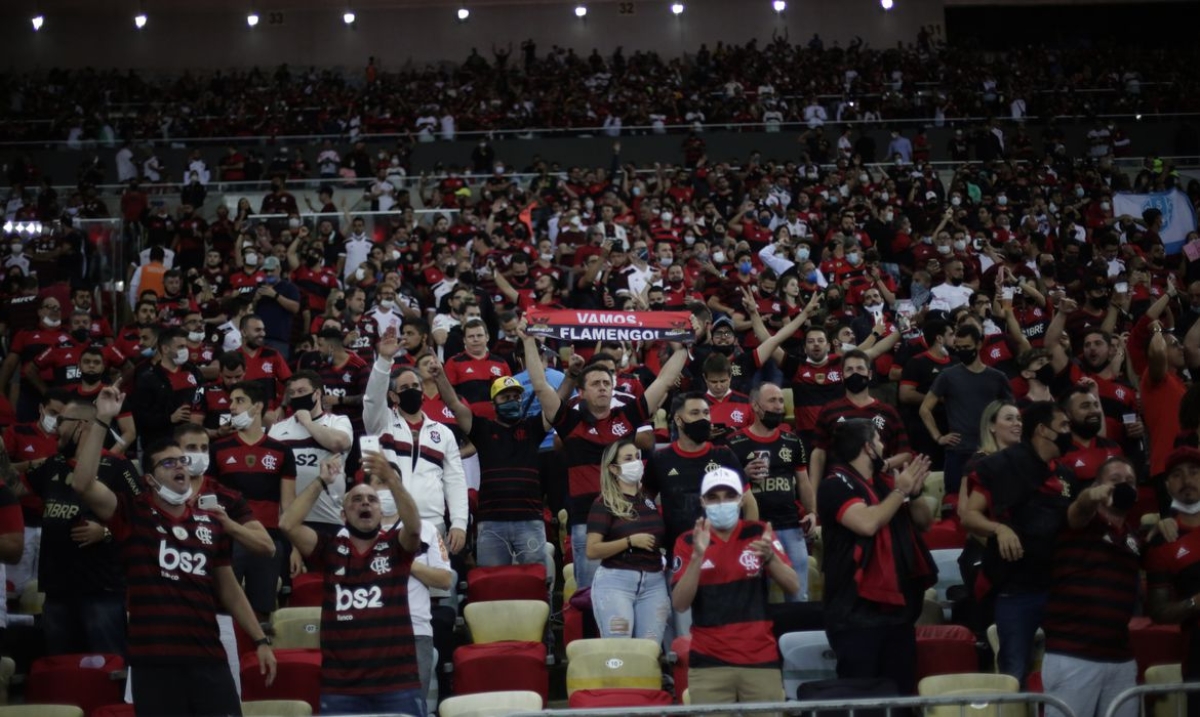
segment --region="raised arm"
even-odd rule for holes
[[[648,409],[651,414],[657,411],[669,393],[674,387],[682,372],[688,357],[688,351],[684,346],[677,347],[668,361],[662,365],[659,376],[645,389],[644,396]]]
[[[421,521],[417,505],[411,494],[405,489],[395,468],[387,462],[382,453],[372,452],[364,456],[363,464],[374,475],[379,475],[391,491],[396,503],[398,517],[402,524],[402,529],[398,537],[402,548],[411,553],[417,553],[420,547],[420,533]]]
[[[108,521],[117,509],[117,497],[109,488],[97,480],[102,448],[113,419],[119,414],[124,401],[124,394],[119,392],[119,380],[111,386],[103,388],[96,399],[96,418],[89,424],[76,454],[77,458],[72,485],[75,490],[101,521]]]
[[[543,423],[548,431],[551,426],[551,418],[556,416],[561,406],[562,399],[557,391],[551,386],[546,378],[544,366],[540,354],[540,348],[535,338],[525,333],[525,323],[523,319],[517,329],[518,335],[523,342],[524,346],[526,368],[529,373],[532,387],[543,410]]]
[[[377,357],[371,369],[363,399],[363,411],[364,427],[368,435],[378,435],[388,428],[390,421],[387,394],[391,381],[391,370],[394,356],[399,350],[399,344],[394,327],[389,327],[382,336],[377,346]]]
[[[781,347],[784,342],[791,337],[807,322],[809,317],[819,305],[821,292],[816,292],[802,311],[794,317],[772,336],[756,348],[756,357],[759,365],[765,364],[770,359],[775,359],[777,363],[782,362],[784,358],[784,353]]]
[[[473,424],[473,414],[468,406],[461,401],[443,370],[441,361],[435,357],[429,369],[430,374],[435,380],[441,399],[454,415],[458,425],[464,434],[470,434]]]

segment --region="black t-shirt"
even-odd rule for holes
[[[692,453],[683,451],[676,442],[666,448],[652,453],[647,463],[643,485],[646,495],[658,495],[667,537],[666,545],[674,546],[677,537],[695,527],[695,521],[703,515],[700,492],[701,481],[707,472],[719,467],[727,467],[742,475],[741,463],[729,448],[706,443],[699,451]]]
[[[72,486],[74,462],[58,454],[27,475],[29,486],[44,502],[42,517],[41,555],[38,573],[38,588],[51,599],[75,595],[92,595],[123,590],[125,585],[118,544],[111,540],[81,548],[70,536],[71,530],[87,521],[102,522],[82,501]],[[115,493],[133,496],[141,492],[138,472],[128,460],[114,455],[103,455],[100,461],[97,479]]]
[[[664,523],[653,501],[641,492],[628,498],[637,517],[633,519],[615,515],[607,508],[602,497],[598,497],[592,505],[588,517],[587,532],[601,535],[603,541],[623,540],[636,534],[649,533],[655,537],[655,548],[651,550],[631,548],[603,560],[601,565],[605,568],[635,570],[645,572],[661,572],[664,567],[660,548],[664,547],[665,531]]]
[[[541,520],[543,509],[543,489],[539,468],[538,451],[547,433],[540,413],[525,418],[513,426],[506,426],[496,421],[478,416],[473,417],[470,438],[478,453],[480,470],[479,506],[477,517],[478,521],[518,521]]]
[[[727,445],[741,463],[743,467],[764,454],[770,464],[767,478],[750,480],[750,486],[758,505],[760,521],[771,523],[776,529],[791,529],[800,527],[800,516],[796,501],[798,496],[796,470],[805,466],[807,461],[803,445],[798,436],[794,433],[777,428],[772,436],[764,438],[753,434],[747,428],[727,438]]]

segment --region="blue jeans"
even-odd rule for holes
[[[791,594],[785,594],[785,601],[790,602],[804,602],[808,600],[807,579],[808,551],[802,528],[792,528],[775,530],[775,535],[783,547],[799,579],[799,589],[797,593]]]
[[[321,694],[320,714],[331,715],[381,714],[425,717],[426,713],[425,699],[418,689],[412,689],[367,695]]]
[[[594,616],[602,637],[628,637],[650,639],[662,643],[666,622],[671,610],[665,574],[625,569],[615,569],[601,566],[596,570],[593,581],[591,598]]]
[[[1042,592],[1022,592],[1002,593],[996,596],[994,613],[999,642],[997,661],[999,672],[1017,677],[1023,689],[1031,666],[1031,658],[1037,630],[1041,624],[1048,593]]]
[[[476,563],[480,567],[535,564],[542,563],[545,557],[545,528],[542,520],[530,520],[526,521],[485,521],[479,523],[477,532],[476,553]]]
[[[591,586],[596,569],[601,565],[599,560],[588,560],[586,556],[587,524],[571,525],[571,542],[573,554],[574,575],[578,589],[581,590]]]
[[[42,620],[45,635],[47,654],[53,655],[76,653],[104,653],[126,655],[126,610],[124,593],[110,593],[101,595],[48,597],[44,604]]]

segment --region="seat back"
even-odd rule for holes
[[[918,682],[918,695],[930,697],[968,695],[985,697],[991,695],[1019,693],[1019,683],[1013,676],[985,673],[958,673],[926,677]],[[965,707],[954,705],[926,708],[925,717],[962,717],[965,710],[969,717],[1027,717],[1027,705],[1016,703],[1001,705],[973,700]]]
[[[632,653],[643,654],[658,660],[662,653],[661,645],[653,640],[641,638],[593,638],[573,641],[566,649],[566,656],[568,661],[590,654],[599,654],[617,657]]]
[[[294,607],[288,607],[280,608],[274,611],[271,616],[271,621],[272,625],[285,620],[307,620],[319,625],[321,618],[321,608],[318,604],[317,606]]]
[[[1045,632],[1039,627],[1035,634],[1030,663],[1030,673],[1040,671],[1045,652]],[[993,653],[995,672],[999,671],[998,653],[1000,645],[997,626],[993,624],[988,627],[986,634],[989,645]]]
[[[442,701],[438,709],[439,717],[499,717],[520,712],[539,711],[543,709],[542,699],[538,693],[530,691],[508,691],[506,692],[494,692],[450,697]]]
[[[662,673],[657,656],[636,652],[612,653],[593,652],[580,654],[568,662],[566,683],[568,696],[578,690],[625,688],[659,690],[662,686]]]
[[[288,607],[321,607],[323,598],[324,581],[322,573],[316,572],[299,574],[292,581],[292,589],[288,601]]]
[[[320,618],[316,620],[301,618],[283,619],[274,621],[273,625],[274,633],[273,643],[276,649],[320,649]]]
[[[938,579],[935,587],[937,594],[936,600],[944,603],[947,599],[947,591],[952,587],[963,584],[958,560],[962,553],[962,548],[946,549],[932,550],[931,554],[938,570]]]
[[[9,688],[16,669],[16,664],[12,657],[0,657],[0,705],[8,704]]]
[[[89,717],[135,717],[135,710],[133,704],[119,703],[96,708],[90,713]]]
[[[779,647],[783,660],[783,678],[785,695],[794,696],[801,684],[811,681],[833,679],[837,677],[836,666],[836,657],[829,643],[825,632],[820,630],[785,633],[779,640]]]
[[[467,577],[468,586],[467,597],[468,602],[480,602],[498,600],[544,600],[548,598],[545,565],[540,564],[516,565],[476,568],[469,571]]]
[[[782,392],[784,400],[785,410],[785,414],[784,421],[790,424],[794,421],[795,413],[795,408],[794,391],[790,388],[783,388]]]
[[[18,607],[18,612],[22,614],[31,615],[41,615],[45,599],[45,593],[39,592],[37,580],[30,580],[23,589],[19,598]]]
[[[1183,684],[1182,664],[1171,664],[1155,665],[1145,669],[1145,685],[1156,685]],[[1181,693],[1173,693],[1152,698],[1154,717],[1175,717],[1186,713],[1186,697]]]
[[[943,608],[940,603],[926,598],[923,602],[922,611],[916,623],[919,626],[932,626],[941,625],[946,622]]]
[[[310,717],[313,713],[312,707],[306,701],[292,700],[261,700],[242,703],[242,711],[243,717]]]
[[[39,658],[30,666],[25,692],[25,703],[44,705],[76,705],[88,713],[95,708],[120,702],[122,698],[121,681],[124,675],[125,663],[121,656],[113,654],[65,654]]]
[[[808,599],[815,602],[823,600],[824,585],[823,574],[814,562],[810,561],[807,566],[808,588]]]
[[[0,706],[0,717],[84,717],[85,713],[82,709],[76,706],[53,704],[38,704],[36,705],[16,705]]]
[[[470,631],[473,644],[481,644],[503,641],[541,642],[549,615],[549,605],[543,600],[495,600],[468,604],[464,610],[464,619]]]
[[[945,496],[945,492],[944,471],[934,471],[929,473],[924,482],[921,494],[935,500],[937,505],[941,505]]]
[[[269,687],[261,674],[256,653],[252,652],[242,655],[241,662],[242,699],[247,701],[280,700],[288,701],[299,700],[308,703],[315,712],[320,707],[320,683],[321,655],[319,650],[277,649],[275,655],[277,662],[277,677]]]

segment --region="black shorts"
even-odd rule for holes
[[[241,716],[241,704],[228,662],[197,662],[167,666],[139,665],[131,669],[132,688],[136,717],[166,717],[185,716],[210,717]]]

